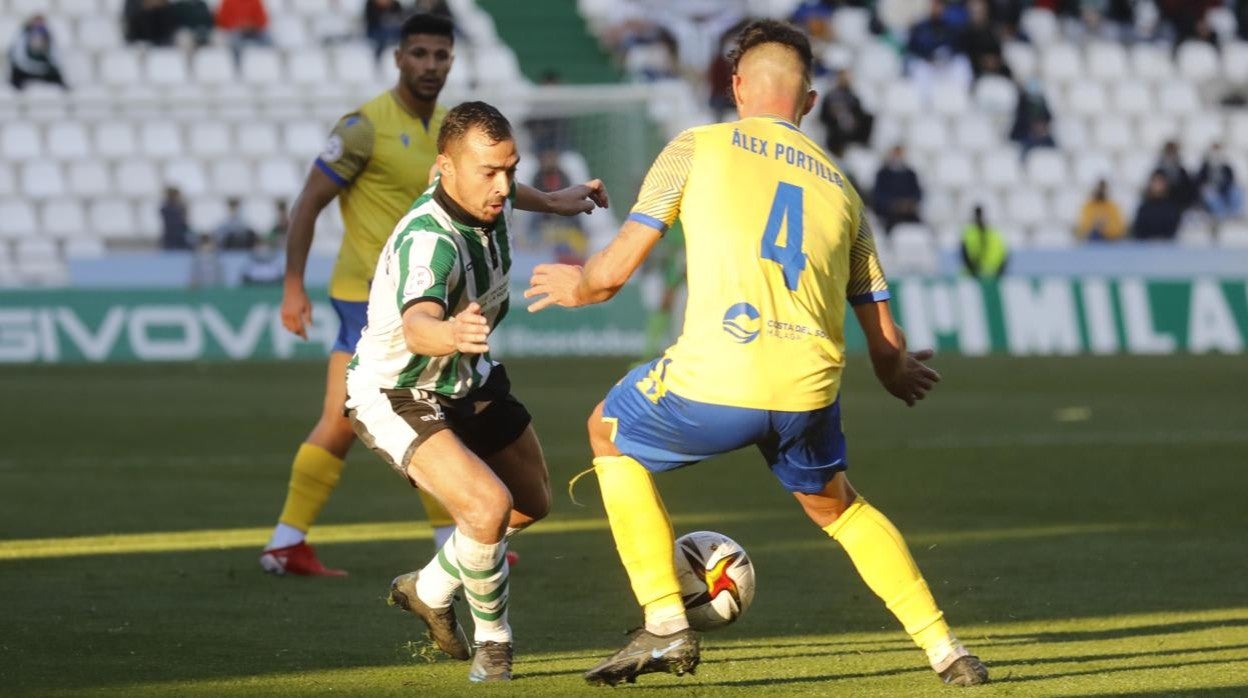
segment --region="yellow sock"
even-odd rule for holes
[[[455,525],[453,518],[445,508],[436,498],[422,490],[418,490],[421,499],[428,519],[431,526],[435,528]]]
[[[344,461],[322,448],[310,443],[302,443],[296,454],[288,487],[288,494],[279,521],[305,532],[312,526],[339,481]]]
[[[624,456],[596,457],[593,462],[599,481],[604,504],[620,558],[628,574],[635,597],[645,611],[647,629],[658,634],[667,634],[688,627],[675,568],[673,530],[667,513],[649,472],[634,459]]]
[[[866,585],[883,600],[918,646],[924,650],[934,667],[947,663],[951,655],[961,650],[899,532],[883,514],[860,497],[838,519],[823,530],[844,548]]]

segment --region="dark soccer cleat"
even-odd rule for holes
[[[475,656],[469,674],[469,680],[475,682],[509,681],[512,677],[511,669],[512,665],[512,644],[508,642],[495,642],[487,641],[476,644]]]
[[[390,603],[422,619],[428,628],[428,635],[440,650],[457,660],[468,660],[471,656],[466,635],[456,619],[453,605],[442,608],[432,608],[420,600],[416,591],[416,581],[419,575],[419,571],[401,575],[392,581],[389,599]]]
[[[964,655],[956,660],[943,671],[939,672],[939,676],[945,684],[956,686],[971,686],[989,683],[988,672],[984,664],[975,655]]]
[[[637,676],[647,673],[664,672],[680,675],[694,672],[700,660],[700,645],[698,635],[691,629],[686,629],[664,636],[653,634],[640,627],[631,633],[629,642],[624,648],[585,673],[584,678],[590,685],[607,685],[614,686],[622,682],[634,683]]]

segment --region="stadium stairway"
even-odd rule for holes
[[[536,84],[548,70],[557,71],[564,82],[576,84],[602,84],[619,82],[622,76],[591,34],[578,10],[576,0],[548,0],[520,3],[513,0],[478,0],[476,4],[493,18],[499,35],[516,53],[525,76]]]

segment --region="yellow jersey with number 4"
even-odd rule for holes
[[[683,332],[640,387],[656,400],[667,390],[688,399],[720,405],[783,411],[808,411],[826,406],[837,398],[844,359],[844,321],[847,303],[886,301],[890,297],[861,198],[823,150],[789,122],[773,117],[755,117],[686,130],[664,148],[649,172],[629,218],[663,231],[679,217],[685,232],[688,296]]]

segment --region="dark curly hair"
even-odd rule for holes
[[[491,105],[480,101],[460,103],[446,114],[437,138],[438,153],[447,153],[449,147],[458,142],[473,128],[478,128],[493,142],[513,139],[511,125],[504,115]]]

